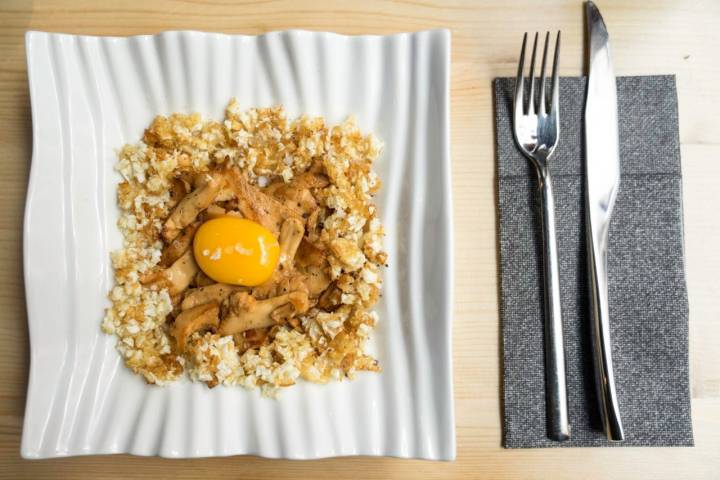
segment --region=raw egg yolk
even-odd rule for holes
[[[226,216],[210,220],[201,225],[195,235],[193,245],[194,256],[198,265],[207,276],[218,282],[247,286],[255,286],[263,283],[271,277],[279,258],[279,246],[278,241],[271,232],[256,222],[231,216]]]

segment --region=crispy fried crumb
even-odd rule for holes
[[[101,329],[118,337],[117,347],[128,367],[151,383],[165,384],[187,373],[191,379],[209,384],[260,388],[266,396],[275,396],[280,387],[289,387],[301,379],[320,383],[352,377],[358,371],[379,371],[378,361],[366,354],[363,346],[377,321],[377,314],[369,310],[377,301],[381,287],[381,269],[388,257],[382,250],[383,229],[372,200],[381,183],[371,167],[383,148],[375,136],[362,134],[351,118],[336,126],[327,126],[322,118],[303,116],[289,121],[282,107],[241,109],[233,98],[227,108],[224,122],[201,119],[200,114],[157,116],[137,144],[122,147],[116,167],[123,179],[118,186],[118,203],[121,210],[118,226],[124,237],[123,248],[111,253],[116,285],[108,295],[113,305],[107,309]],[[280,182],[292,188],[294,180],[309,170],[322,173],[329,179],[326,186],[314,187],[313,196],[318,208],[307,215],[312,220],[313,230],[306,232],[313,248],[326,253],[332,282],[325,300],[337,304],[322,310],[323,301],[289,324],[229,336],[196,332],[189,339],[184,352],[180,353],[167,325],[177,302],[161,284],[143,285],[139,279],[160,263],[163,247],[162,226],[178,199],[174,193],[187,179],[221,165],[237,166],[260,188],[272,188]],[[203,255],[217,255],[208,251]]]

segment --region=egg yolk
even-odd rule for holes
[[[210,278],[218,282],[247,286],[255,286],[263,283],[271,277],[279,258],[279,246],[278,241],[271,232],[256,222],[231,216],[226,216],[210,220],[201,225],[195,235],[193,245],[194,256],[199,267]]]

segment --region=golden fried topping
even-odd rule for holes
[[[381,185],[371,166],[382,146],[372,135],[363,135],[351,119],[331,127],[320,118],[300,117],[290,122],[281,107],[241,110],[235,101],[230,102],[223,122],[202,119],[199,114],[156,116],[139,144],[123,146],[117,168],[123,178],[118,185],[118,202],[121,213],[118,226],[124,237],[123,249],[111,253],[116,283],[109,296],[112,302],[103,322],[104,331],[118,335],[118,348],[128,366],[152,384],[176,380],[185,370],[192,379],[214,386],[220,384],[262,388],[265,395],[273,395],[279,387],[292,386],[298,378],[321,383],[353,376],[356,371],[378,371],[378,362],[366,354],[363,346],[378,318],[372,310],[381,289],[381,268],[388,256],[382,250],[383,232],[372,197]],[[198,269],[192,246],[197,229],[207,221],[228,215],[260,223],[278,239],[280,258],[268,282],[252,288],[217,283]],[[207,258],[224,258],[221,251],[207,251]],[[237,244],[237,253],[247,249]]]

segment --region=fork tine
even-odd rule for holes
[[[515,113],[514,118],[518,118],[524,114],[523,104],[524,84],[523,72],[524,66],[524,61],[527,38],[527,33],[525,33],[523,39],[521,51],[519,60],[517,77],[516,78],[514,96],[514,111]]]
[[[540,89],[538,103],[539,107],[538,109],[540,114],[544,115],[546,112],[546,107],[547,101],[545,93],[546,85],[545,70],[546,72],[546,59],[548,51],[549,37],[549,31],[546,34],[543,53],[542,60],[540,76]]]
[[[530,80],[530,88],[528,104],[528,114],[533,115],[535,112],[535,101],[534,92],[535,80],[534,73],[536,54],[538,39],[538,34],[536,31],[532,53],[529,76]]]
[[[553,71],[552,91],[552,95],[551,112],[557,114],[559,111],[559,57],[561,37],[561,33],[559,30],[557,34],[554,56]]]

